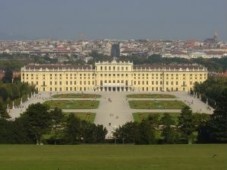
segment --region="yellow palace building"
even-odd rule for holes
[[[22,82],[26,82],[32,85],[35,85],[38,91],[55,92],[92,91],[111,91],[115,92],[128,91],[149,92],[158,91],[189,91],[192,89],[195,82],[202,83],[207,79],[208,75],[207,68],[199,65],[135,65],[131,62],[118,62],[114,60],[111,62],[97,62],[94,67],[90,65],[80,66],[75,65],[53,64],[30,64],[21,68],[21,78]]]

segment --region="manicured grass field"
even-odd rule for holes
[[[161,119],[163,117],[164,113],[158,113],[144,112],[136,112],[138,113],[133,113],[133,117],[135,122],[140,122],[145,119],[147,119],[149,115],[156,114],[157,114],[161,117],[158,117]],[[178,116],[181,114],[179,113],[169,113],[167,114],[171,115],[174,121],[177,122],[178,118]]]
[[[102,95],[92,94],[87,94],[77,93],[79,94],[75,93],[68,93],[64,94],[58,94],[51,96],[54,98],[100,98],[101,96]]]
[[[161,100],[157,101],[159,100],[152,101],[148,100],[133,100],[129,101],[129,104],[132,109],[181,109],[185,106],[187,106],[181,101],[176,101],[178,100],[172,101],[165,100],[159,101]]]
[[[126,96],[129,98],[175,98],[176,96],[168,94],[130,94]]]
[[[51,101],[47,101],[44,103],[48,105],[52,108],[59,107],[57,108],[66,109],[94,109],[98,108],[99,104],[99,101],[93,100],[49,100]]]
[[[73,112],[72,114],[73,114],[77,117],[82,120],[84,120],[91,123],[94,123],[94,121],[96,114],[95,113],[85,112]],[[70,112],[64,112],[65,115],[68,115],[72,113]]]
[[[53,146],[19,145],[0,145],[0,169],[3,170],[227,170],[227,145],[150,145],[146,146],[132,145],[95,145]]]

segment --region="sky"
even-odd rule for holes
[[[89,39],[87,40],[96,39],[160,39],[171,40],[182,39],[180,40],[191,39],[203,40],[213,36],[214,32],[218,32],[219,40],[227,41],[227,0],[0,0],[0,39],[40,39],[47,38],[68,40]]]

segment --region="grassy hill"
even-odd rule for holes
[[[0,169],[3,170],[75,170],[218,170],[227,170],[227,145],[146,145],[148,146],[140,145],[93,145],[55,146],[17,145],[0,145]]]

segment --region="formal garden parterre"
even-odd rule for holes
[[[51,97],[56,98],[99,98],[102,96],[97,94],[93,94],[79,93],[65,93],[63,94],[56,94]]]
[[[46,104],[50,106],[52,108],[59,107],[57,108],[66,109],[97,109],[99,105],[99,101],[95,100],[49,100],[51,101],[47,101],[43,104]]]
[[[154,101],[148,100],[130,100],[129,102],[130,108],[135,109],[181,109],[187,105],[181,101],[176,100],[172,101],[166,100],[152,100]]]
[[[74,115],[81,120],[88,121],[86,122],[94,123],[95,118],[96,114],[95,113],[87,112],[64,112],[65,115],[73,114]]]
[[[152,94],[142,93],[140,94],[131,94],[127,95],[127,98],[150,98],[157,99],[162,98],[160,99],[167,98],[176,98],[176,96],[169,94]]]

